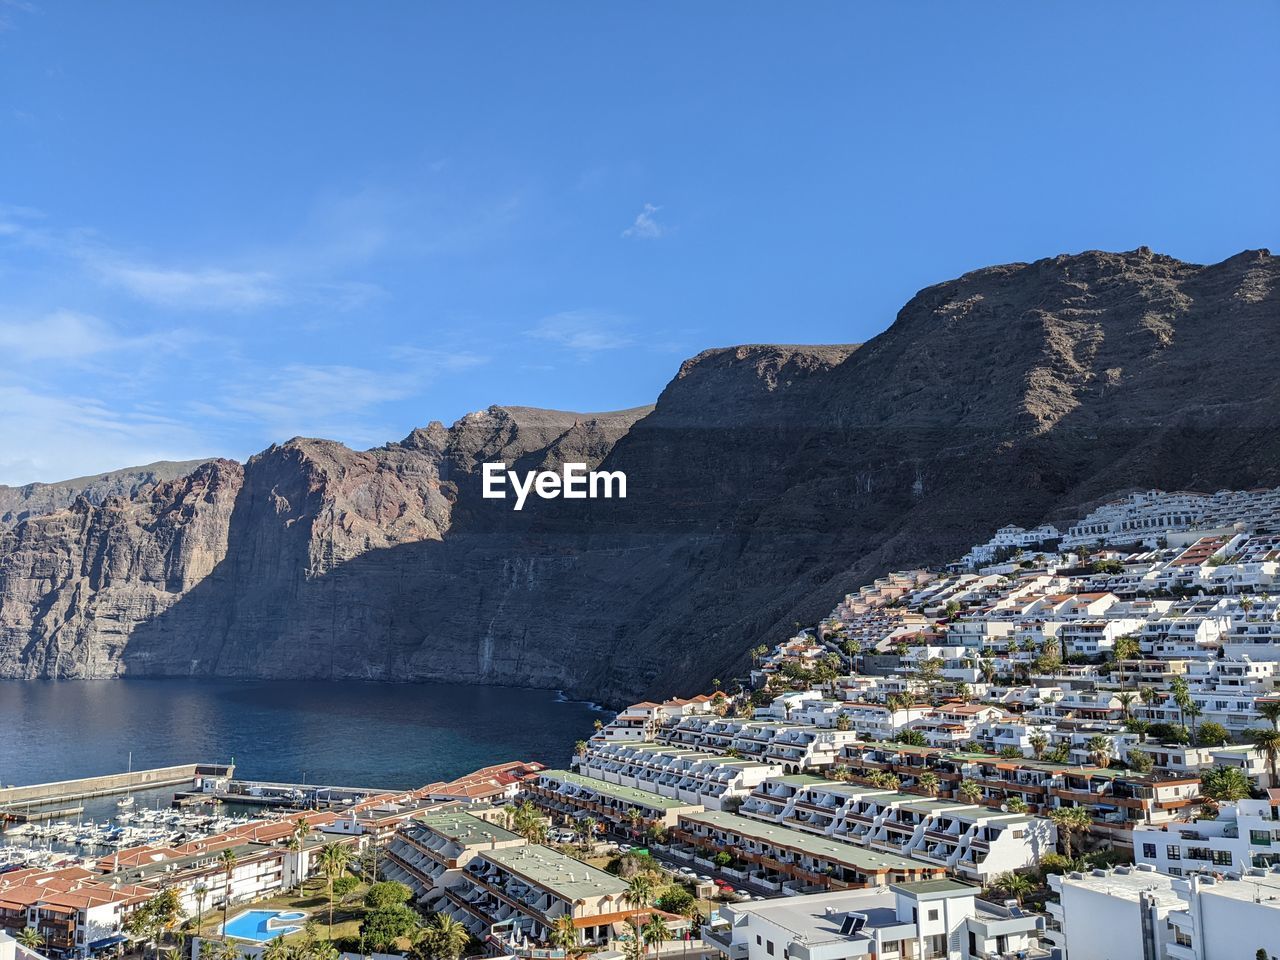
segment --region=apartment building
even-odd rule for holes
[[[711,809],[720,809],[728,799],[745,796],[768,776],[783,772],[782,765],[722,755],[657,743],[591,743],[585,754],[574,759],[579,774],[605,782],[647,791]]]
[[[781,765],[784,773],[827,768],[836,762],[844,745],[857,739],[857,734],[851,730],[827,729],[804,723],[790,723],[766,720],[696,716],[686,718],[678,723],[661,728],[655,737],[658,742],[719,754],[730,754],[764,763]]]
[[[90,871],[77,867],[47,870],[24,869],[0,874],[0,930],[15,934],[27,927],[37,930],[44,940],[44,950],[52,956],[85,957],[116,947],[130,938],[123,931],[129,914],[157,893],[157,888],[131,884],[115,884],[104,882]]]
[[[1182,878],[1162,875],[1146,864],[1050,877],[1050,884],[1059,899],[1046,905],[1050,916],[1044,937],[1062,952],[1063,960],[1114,960],[1118,958],[1152,958],[1156,960],[1235,960],[1273,954],[1280,943],[1280,875],[1266,871],[1253,871],[1239,879],[1199,876]]]
[[[1216,820],[1199,819],[1189,823],[1175,822],[1158,827],[1137,827],[1133,834],[1135,862],[1152,865],[1162,873],[1176,876],[1199,872],[1225,872],[1244,873],[1253,868],[1269,869],[1280,864],[1280,790],[1272,790],[1267,800],[1247,799],[1220,805]]]
[[[476,936],[504,951],[520,952],[522,945],[546,943],[559,917],[570,916],[584,946],[606,943],[612,935],[614,924],[637,912],[627,907],[627,884],[617,877],[570,858],[542,845],[525,844],[477,852],[462,869],[459,883],[446,888],[437,908],[464,924]]]
[[[672,856],[709,863],[714,852],[728,852],[744,877],[764,888],[800,894],[818,889],[877,886],[944,875],[945,867],[908,857],[879,851],[721,811],[682,814],[665,848]]]
[[[426,906],[439,899],[446,888],[461,881],[461,872],[475,855],[485,851],[523,845],[526,841],[514,832],[459,810],[432,814],[403,823],[386,848],[382,871],[386,879],[402,882],[412,890],[417,903]]]
[[[564,770],[546,770],[526,786],[525,795],[542,809],[554,816],[595,819],[598,823],[622,830],[674,827],[680,813],[701,811],[702,805],[669,798],[650,791],[627,787]]]
[[[893,853],[897,853],[940,865],[955,874],[982,881],[1007,871],[1035,866],[1041,854],[1054,850],[1056,830],[1048,820],[993,810],[982,806],[903,793],[875,787],[806,778],[776,778],[765,782],[742,804],[740,815]]]
[[[978,899],[979,889],[953,880],[930,880],[873,889],[816,894],[757,903],[728,905],[720,911],[720,916],[701,931],[704,941],[718,949],[727,960],[776,960],[783,957],[828,960],[929,958],[939,960],[986,960],[989,956],[1041,956],[1038,946],[1043,920],[1014,909],[1000,907]]]

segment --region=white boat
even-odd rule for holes
[[[116,806],[121,809],[125,809],[133,807],[135,803],[135,798],[132,796],[126,796],[117,801]]]

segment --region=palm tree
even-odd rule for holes
[[[598,821],[592,817],[587,817],[581,822],[580,826],[585,842],[586,855],[590,856],[594,849],[595,837],[598,826]]]
[[[228,938],[218,942],[202,945],[200,953],[203,960],[245,960],[245,956],[237,945]],[[208,950],[208,956],[205,955]]]
[[[1203,796],[1221,802],[1234,802],[1249,797],[1251,792],[1251,783],[1247,775],[1240,768],[1222,765],[1206,770],[1201,775],[1201,792]]]
[[[1035,759],[1039,760],[1043,755],[1048,745],[1048,738],[1042,731],[1036,730],[1029,735],[1029,742]]]
[[[973,804],[979,803],[983,795],[983,787],[971,779],[964,779],[960,785],[958,791],[961,797],[967,802]]]
[[[653,880],[647,873],[639,873],[632,877],[628,883],[628,889],[624,892],[623,897],[634,909],[642,909],[649,906],[654,895],[655,887]]]
[[[1102,768],[1108,767],[1111,759],[1111,740],[1104,735],[1098,734],[1089,738],[1086,743],[1086,747],[1095,765]]]
[[[292,960],[291,956],[292,952],[291,946],[285,943],[283,935],[278,935],[270,941],[264,949],[261,955],[261,960]]]
[[[940,783],[938,776],[931,772],[924,772],[917,779],[917,783],[929,796],[936,796]]]
[[[1013,898],[1021,905],[1024,897],[1033,891],[1034,886],[1030,879],[1024,875],[1010,871],[997,876],[992,884],[994,888]]]
[[[555,947],[568,953],[572,951],[579,946],[578,931],[570,914],[563,914],[555,920],[550,935],[550,943]]]
[[[1268,767],[1270,778],[1270,786],[1275,787],[1277,783],[1277,765],[1280,760],[1280,730],[1272,729],[1256,731],[1253,736],[1253,743],[1265,759]]]
[[[646,947],[651,946],[655,948],[655,952],[660,951],[663,944],[671,939],[671,932],[662,916],[658,912],[653,912],[644,926],[642,932]]]
[[[18,933],[16,938],[18,943],[27,950],[38,951],[44,946],[45,940],[44,936],[34,927],[26,926]]]
[[[1118,693],[1116,697],[1120,703],[1123,713],[1124,718],[1128,719],[1131,711],[1131,707],[1137,696],[1133,691],[1126,690]]]
[[[232,896],[232,875],[237,863],[237,857],[234,850],[228,848],[222,851],[219,857],[219,863],[224,873],[226,885],[223,901],[223,925],[224,937],[229,908]]]
[[[638,808],[632,807],[626,812],[625,816],[634,834],[638,832],[640,823],[643,819],[643,816]]]
[[[470,940],[470,935],[466,927],[451,916],[437,912],[430,925],[430,935],[434,948],[435,956],[444,960],[457,960],[465,950]],[[572,917],[569,924],[572,925]]]
[[[1062,842],[1064,855],[1070,860],[1072,856],[1072,837],[1076,832],[1087,830],[1092,825],[1092,821],[1086,809],[1079,806],[1059,807],[1049,812],[1048,817],[1058,829]]]
[[[1191,742],[1195,743],[1197,739],[1196,726],[1196,719],[1203,715],[1203,709],[1192,701],[1187,704],[1183,712],[1186,717],[1190,719],[1190,732]]]
[[[192,893],[195,899],[197,907],[197,932],[201,931],[204,905],[209,893],[209,888],[202,882],[197,884],[192,888]]]
[[[1280,731],[1280,700],[1268,700],[1260,702],[1256,706],[1256,711],[1263,718],[1271,722],[1274,728]]]
[[[346,870],[350,857],[350,853],[347,847],[334,841],[324,845],[321,849],[319,857],[321,868],[325,876],[328,894],[328,936],[332,938],[334,895],[334,882]]]
[[[861,642],[855,639],[846,639],[841,645],[843,651],[849,659],[850,672],[854,674],[856,661],[862,650],[862,646]]]

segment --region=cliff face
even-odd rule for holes
[[[82,496],[95,505],[112,496],[131,497],[146,491],[163,481],[185,476],[205,461],[160,461],[140,467],[128,468],[94,476],[83,477],[56,483],[33,483],[17,487],[0,485],[0,529],[11,527],[29,516],[39,516],[69,506]]]
[[[826,612],[843,593],[888,567],[950,559],[1005,522],[1034,523],[1127,488],[1151,486],[1204,489],[1280,484],[1280,266],[1267,252],[1248,252],[1204,268],[1140,250],[1125,254],[1093,253],[990,268],[920,291],[886,332],[861,347],[748,346],[708,351],[686,362],[652,408],[595,415],[500,407],[415,431],[402,442],[362,453],[319,440],[291,440],[240,465],[218,460],[132,496],[78,501],[0,533],[0,676],[216,675],[288,677],[440,678],[562,687],[576,694],[612,700],[704,684],[741,668],[745,649]],[[480,464],[493,459],[522,471],[579,460],[628,474],[627,500],[530,501],[522,512],[480,496]]]

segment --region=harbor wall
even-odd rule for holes
[[[0,808],[32,804],[42,804],[129,792],[135,790],[154,788],[190,783],[201,777],[230,777],[235,769],[232,765],[221,764],[192,763],[49,783],[0,788]]]

